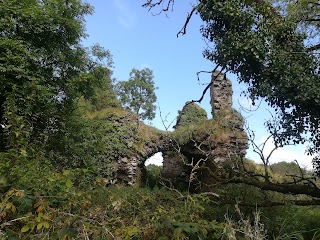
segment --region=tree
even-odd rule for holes
[[[118,94],[121,101],[124,107],[128,107],[142,119],[145,120],[145,119],[152,120],[155,116],[155,110],[156,108],[155,103],[157,99],[155,94],[155,90],[157,89],[154,85],[153,76],[153,72],[149,68],[145,68],[141,70],[133,69],[130,73],[130,77],[128,81],[123,81],[118,83]]]
[[[320,112],[319,108],[320,100],[319,90],[320,92],[319,57],[319,19],[317,14],[320,6],[317,1],[295,1],[243,0],[222,1],[210,0],[201,0],[195,2],[178,36],[186,33],[187,25],[194,13],[199,14],[203,22],[201,32],[209,47],[203,53],[204,57],[213,62],[222,69],[237,75],[238,81],[248,84],[248,94],[254,102],[260,98],[265,99],[269,105],[275,109],[278,120],[276,126],[270,121],[265,123],[273,137],[277,145],[282,146],[289,143],[304,143],[308,141],[311,146],[308,153],[315,154],[320,153],[320,135],[319,128]],[[152,9],[158,6],[162,6],[161,11],[169,11],[174,5],[175,0],[149,0],[142,6]],[[320,161],[314,161],[316,166]]]
[[[51,182],[45,185],[41,184],[46,181],[52,176],[58,176],[61,170],[80,171],[81,175],[73,184],[92,183],[97,175],[105,177],[112,175],[117,160],[128,152],[128,141],[132,142],[133,136],[136,137],[136,126],[128,116],[128,111],[122,109],[114,89],[112,78],[112,57],[109,51],[98,45],[88,48],[83,47],[80,43],[86,35],[84,27],[84,16],[92,12],[91,6],[79,0],[6,0],[0,2],[0,125],[0,192],[9,188],[29,189],[40,194],[48,194],[47,190],[55,192],[57,190]]]
[[[111,171],[110,163],[119,155],[126,151],[126,145],[120,140],[125,134],[130,136],[130,130],[121,128],[121,124],[117,121],[117,117],[113,112],[120,112],[121,105],[114,91],[114,87],[112,83],[112,56],[109,51],[98,45],[94,45],[87,50],[90,56],[88,60],[88,70],[81,73],[77,78],[81,80],[77,83],[83,88],[82,95],[79,99],[75,100],[76,105],[68,117],[58,129],[50,134],[44,151],[51,153],[51,158],[58,169],[63,168],[91,168],[91,173],[105,175]]]
[[[53,131],[57,131],[67,118],[68,113],[72,112],[79,97],[93,86],[87,80],[79,78],[80,74],[88,69],[89,56],[86,51],[80,44],[80,40],[85,37],[84,24],[84,16],[92,12],[91,6],[78,0],[26,0],[20,1],[6,0],[0,2],[0,12],[1,16],[0,27],[1,36],[0,41],[0,122],[3,126],[0,130],[0,151],[16,150],[23,153],[30,148],[31,144],[36,142],[40,145],[45,142],[45,135]]]
[[[111,124],[103,128],[101,122],[93,121],[84,114],[83,108],[79,108],[79,99],[84,99],[92,104],[92,111],[108,106],[120,106],[113,90],[111,75],[112,59],[109,52],[96,45],[90,49],[82,46],[80,41],[86,36],[84,24],[85,15],[92,13],[92,7],[80,0],[6,0],[0,2],[0,125],[0,175],[5,178],[7,183],[13,187],[20,185],[32,188],[39,184],[28,184],[28,180],[39,183],[49,175],[45,170],[51,171],[64,169],[72,167],[92,167],[96,169],[112,158],[108,158],[107,152],[116,155],[124,148],[122,144],[105,147],[110,142],[120,141],[119,135],[126,131],[120,131]],[[111,136],[112,131],[119,131]]]

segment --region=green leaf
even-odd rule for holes
[[[160,236],[156,239],[159,240],[168,240],[170,239],[166,236]]]
[[[21,149],[20,151],[22,156],[25,157],[27,157],[27,151],[25,149]]]
[[[48,221],[44,221],[43,224],[43,225],[47,230],[49,227],[49,222]]]
[[[212,237],[214,238],[212,239],[221,239],[222,235],[222,233],[221,232],[217,232],[215,233],[214,233]]]
[[[71,188],[73,186],[73,182],[69,179],[65,182],[67,183],[65,184],[67,188]]]
[[[21,230],[22,233],[26,232],[30,230],[30,227],[26,225],[22,227]]]
[[[176,239],[181,239],[181,236],[184,236],[183,231],[183,229],[179,227],[175,229],[173,233],[173,238]]]
[[[64,170],[63,173],[64,176],[66,176],[70,175],[71,171],[69,170]]]
[[[37,230],[40,230],[43,226],[43,222],[39,223],[37,226]]]
[[[0,176],[0,186],[1,184],[6,185],[7,183],[7,178],[4,176]]]

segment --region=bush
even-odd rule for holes
[[[207,120],[207,114],[205,110],[203,109],[198,105],[194,103],[187,102],[184,106],[182,110],[178,112],[178,115],[176,124],[173,128],[177,129],[180,127],[184,127],[197,124],[201,122],[202,121]]]

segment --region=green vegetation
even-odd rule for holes
[[[130,77],[128,81],[123,81],[118,83],[118,94],[122,103],[124,107],[128,107],[142,119],[142,120],[147,119],[152,120],[155,116],[155,112],[156,106],[154,105],[157,99],[155,92],[156,88],[154,85],[153,76],[153,72],[149,68],[145,68],[141,70],[133,69],[130,74]]]
[[[143,119],[153,119],[156,99],[152,71],[148,69],[139,70],[133,69],[128,82],[122,82],[116,87],[112,80],[112,57],[110,52],[97,45],[86,49],[79,43],[84,36],[84,15],[92,13],[92,7],[79,0],[21,0],[0,0],[0,125],[0,239],[59,239],[63,240],[80,239],[199,239],[255,239],[267,235],[272,239],[320,239],[319,221],[320,211],[319,206],[312,206],[318,199],[307,194],[294,196],[273,191],[261,191],[262,187],[232,182],[213,182],[212,192],[190,193],[190,184],[178,190],[171,185],[162,184],[161,167],[147,165],[144,188],[126,186],[118,179],[144,167],[142,158],[159,149],[159,141],[166,148],[180,154],[178,147],[192,140],[202,142],[205,135],[208,148],[211,143],[223,144],[226,139],[240,139],[246,137],[234,131],[243,120],[236,111],[219,112],[213,120],[208,120],[205,111],[194,104],[187,104],[180,114],[179,128],[172,133],[161,131],[139,122],[139,116]],[[310,177],[310,173],[303,171],[294,164],[279,163],[270,167],[270,177],[279,183],[287,183],[295,175]],[[252,173],[263,179],[264,167],[245,160],[242,167],[247,170],[246,174]],[[258,204],[262,209],[260,214],[253,215]],[[307,178],[309,184],[320,184]],[[309,206],[297,206],[309,201]],[[309,185],[295,185],[311,189]],[[133,110],[122,108],[121,103]],[[132,159],[137,160],[135,164],[129,164]],[[305,9],[301,6],[301,14]],[[288,176],[280,176],[285,172]]]
[[[191,125],[195,125],[202,122],[203,121],[208,119],[206,111],[196,104],[195,103],[187,102],[181,111],[178,111],[178,115],[176,124],[173,128],[177,129],[180,127],[186,127]]]
[[[54,198],[49,195],[36,196],[26,190],[17,190],[13,189],[0,196],[0,233],[1,239],[42,239],[48,236],[52,239],[172,239],[239,239],[257,234],[254,230],[257,223],[260,228],[260,234],[267,235],[272,239],[319,239],[319,206],[302,207],[291,205],[267,207],[261,209],[258,218],[258,223],[253,222],[256,206],[246,206],[234,208],[233,204],[222,204],[219,199],[201,194],[189,194],[185,192],[179,192],[156,187],[152,191],[148,188],[116,187],[104,188],[98,180],[95,185],[95,189],[78,188],[69,183],[74,176],[74,172],[65,172],[51,181],[60,190]],[[228,187],[217,191],[222,194],[223,192],[232,193],[228,198],[239,197],[239,192],[244,198],[238,200],[240,204],[249,199],[253,202],[259,198],[265,198],[264,194],[256,189],[229,185]],[[259,239],[257,238],[243,238],[247,239]]]
[[[159,183],[162,167],[163,166],[158,166],[153,164],[149,164],[151,165],[146,166],[146,185],[152,189],[157,186],[160,186],[160,183]]]
[[[181,145],[191,140],[191,139],[201,141],[203,141],[204,136],[208,138],[206,140],[212,143],[221,143],[225,142],[232,135],[236,135],[238,139],[245,139],[247,138],[243,132],[237,131],[239,132],[234,131],[236,126],[242,123],[242,118],[237,111],[221,111],[212,119],[207,120],[207,115],[205,111],[197,105],[193,103],[184,107],[179,116],[177,122],[176,127],[176,131],[172,132],[171,136]]]

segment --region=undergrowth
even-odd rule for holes
[[[87,190],[81,190],[69,185],[67,180],[64,191],[56,196],[35,195],[25,190],[12,189],[1,195],[0,202],[0,239],[107,239],[156,239],[160,240],[171,239],[271,239],[317,239],[319,235],[319,207],[307,207],[287,206],[256,210],[251,208],[242,208],[229,205],[219,205],[208,195],[174,191],[155,186],[152,191],[149,187],[143,188],[124,187],[116,186],[106,188],[102,186]],[[277,217],[271,215],[269,209],[274,213],[277,213]]]

